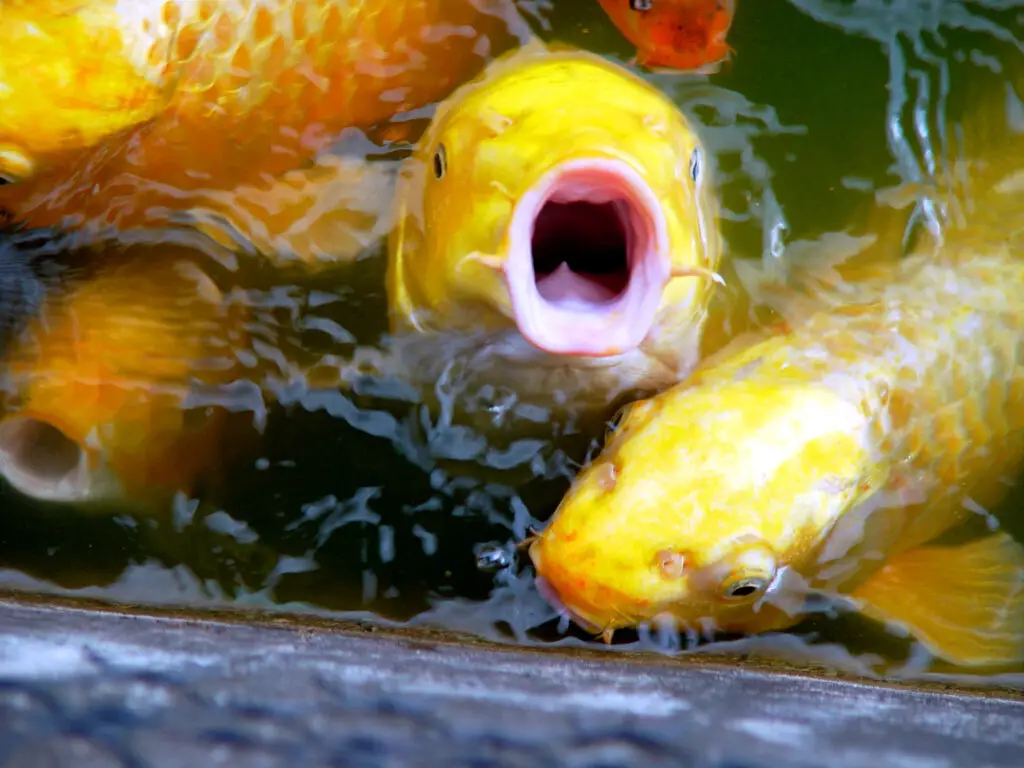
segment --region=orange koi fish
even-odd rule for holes
[[[243,326],[247,312],[236,301],[229,301],[214,283],[192,260],[158,258],[137,259],[82,281],[69,292],[51,295],[13,345],[7,360],[10,391],[0,423],[0,474],[12,487],[31,497],[52,502],[89,502],[147,498],[162,490],[191,492],[199,477],[218,462],[224,449],[217,438],[227,414],[223,410],[189,406],[188,397],[194,381],[211,386],[233,382],[239,370],[234,351],[248,339]]]
[[[487,4],[499,10],[481,10],[477,0],[413,0],[396,4],[347,0],[6,0],[0,6],[0,139],[0,220],[36,227],[53,226],[99,232],[185,223],[215,229],[225,220],[243,239],[254,226],[275,246],[287,250],[291,242],[273,243],[274,228],[288,229],[307,212],[296,198],[308,182],[293,176],[310,166],[317,177],[325,172],[315,165],[349,128],[367,129],[397,114],[440,99],[528,31],[510,3]],[[266,194],[285,173],[284,212]],[[295,247],[300,254],[315,250],[300,231]],[[246,198],[245,212],[235,218],[236,196]]]
[[[735,13],[735,0],[597,0],[618,29],[637,49],[636,63],[644,67],[682,70],[696,70],[722,62],[732,51],[726,40]]]

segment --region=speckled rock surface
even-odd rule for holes
[[[954,695],[757,672],[729,666],[645,665],[634,661],[461,646],[376,633],[344,633],[319,629],[191,621],[0,602],[0,766],[245,766],[565,765],[569,766],[676,765],[716,768],[756,768],[771,766],[1008,766],[1024,766],[1024,701],[968,695]]]

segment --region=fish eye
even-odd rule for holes
[[[728,600],[744,600],[755,596],[763,592],[768,587],[768,581],[764,579],[756,577],[749,577],[736,580],[727,584],[723,593],[723,597]]]
[[[651,9],[653,5],[653,0],[630,0],[629,6],[631,10],[644,12]]]
[[[689,169],[691,177],[694,182],[698,181],[700,176],[702,163],[702,154],[699,147],[694,149],[691,155]]]
[[[17,183],[15,179],[7,175],[0,173],[0,186]]]
[[[436,179],[440,180],[445,176],[447,168],[447,163],[446,150],[443,144],[440,144],[435,152],[433,156],[433,171]]]

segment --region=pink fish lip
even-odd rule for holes
[[[505,269],[514,318],[522,336],[537,348],[555,355],[605,357],[622,354],[638,347],[652,330],[666,283],[671,279],[666,218],[658,199],[637,171],[623,160],[596,158],[564,162],[548,172],[521,198],[515,208],[509,230],[509,249]]]

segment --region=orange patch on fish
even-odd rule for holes
[[[643,66],[681,70],[694,70],[723,61],[732,51],[726,40],[735,12],[735,0],[599,0],[600,4],[624,37],[637,47],[637,63]]]

